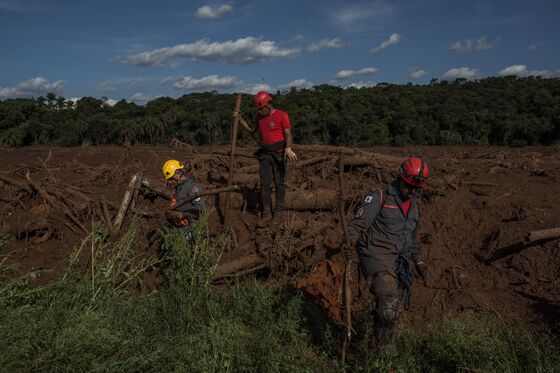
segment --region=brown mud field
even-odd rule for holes
[[[495,314],[506,322],[522,322],[539,330],[552,329],[557,335],[560,312],[560,239],[545,239],[527,244],[525,236],[532,231],[560,227],[560,153],[551,148],[422,147],[357,149],[314,146],[295,146],[300,160],[287,166],[287,212],[283,220],[263,229],[256,229],[258,202],[258,164],[251,148],[238,148],[233,183],[241,189],[230,194],[230,226],[223,228],[224,194],[207,196],[207,203],[215,209],[209,219],[209,229],[214,234],[226,232],[230,237],[230,244],[222,255],[215,280],[222,283],[240,276],[256,276],[264,281],[279,279],[302,289],[336,321],[340,321],[343,260],[338,252],[343,233],[338,215],[337,151],[343,153],[346,214],[351,219],[356,204],[370,187],[381,186],[391,181],[401,160],[410,155],[420,155],[429,161],[431,175],[430,186],[422,192],[422,216],[419,236],[424,260],[428,265],[429,279],[425,285],[415,277],[410,311],[403,314],[403,321],[415,327],[438,321],[449,313],[473,310]],[[42,269],[38,283],[47,283],[67,269],[69,255],[91,229],[93,220],[112,224],[133,175],[139,174],[138,182],[131,185],[132,203],[119,231],[114,225],[112,240],[125,232],[134,212],[143,216],[137,250],[139,255],[155,251],[148,238],[153,231],[167,225],[163,212],[170,207],[168,199],[172,191],[161,179],[160,167],[166,159],[174,158],[192,164],[193,177],[210,189],[227,185],[229,154],[228,147],[177,147],[148,146],[63,148],[44,147],[0,148],[0,237],[10,234],[18,238],[0,247],[0,256],[8,255],[11,263],[17,262],[21,273]],[[353,281],[354,309],[363,308],[370,298],[364,286]],[[154,289],[162,280],[155,270],[145,276],[146,286]]]

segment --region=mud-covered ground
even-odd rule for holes
[[[420,232],[424,258],[430,268],[427,284],[415,280],[411,310],[404,313],[403,321],[417,327],[440,319],[451,311],[476,310],[497,314],[506,322],[522,321],[538,329],[557,328],[560,315],[560,239],[527,248],[503,258],[487,262],[482,260],[519,241],[530,231],[560,227],[560,155],[551,148],[412,147],[406,148],[343,149],[345,188],[343,198],[349,219],[357,202],[368,188],[391,181],[400,161],[410,155],[422,155],[429,163],[432,180],[422,196],[422,218]],[[12,234],[18,239],[0,247],[0,255],[10,254],[9,263],[18,262],[21,273],[45,269],[38,282],[47,282],[64,272],[70,253],[91,228],[92,221],[106,221],[102,200],[106,200],[108,216],[112,220],[133,175],[139,173],[156,188],[166,189],[159,169],[166,159],[175,158],[192,164],[194,177],[209,189],[226,186],[228,170],[228,147],[128,147],[50,148],[46,147],[0,148],[0,235]],[[231,193],[230,227],[223,228],[224,195],[207,197],[208,204],[216,208],[209,221],[211,233],[227,233],[232,241],[221,257],[219,273],[224,276],[256,276],[264,281],[282,279],[302,288],[336,320],[340,317],[342,262],[339,252],[342,230],[337,211],[337,155],[332,147],[300,146],[295,148],[301,160],[288,166],[288,211],[283,221],[261,230],[256,229],[258,202],[258,162],[251,156],[255,149],[240,148],[235,163],[234,181],[242,190]],[[169,208],[169,201],[146,188],[141,188],[131,210],[144,214],[137,250],[139,254],[154,252],[147,239],[153,231],[167,224],[163,212]],[[359,309],[370,300],[367,290],[354,282],[354,308]],[[156,287],[162,280],[156,271],[145,275],[148,288]],[[130,210],[121,229],[114,238],[125,232],[132,215]]]

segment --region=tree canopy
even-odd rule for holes
[[[292,122],[294,141],[301,144],[326,144],[364,147],[378,145],[511,145],[515,146],[560,143],[560,80],[535,77],[519,78],[511,76],[470,81],[459,79],[453,82],[432,80],[428,85],[400,85],[383,83],[371,88],[342,88],[323,84],[309,89],[293,89],[274,93],[274,106],[287,112]],[[114,144],[121,144],[126,138],[133,143],[146,144],[167,144],[172,137],[191,144],[206,145],[229,144],[235,94],[189,93],[179,98],[160,97],[142,106],[122,100],[111,107],[103,100],[85,96],[75,103],[50,93],[33,99],[11,99],[0,101],[0,144],[15,146],[39,144],[64,146]],[[243,95],[242,115],[250,121],[254,114],[251,95]],[[256,138],[240,130],[240,144],[245,145],[257,145]]]

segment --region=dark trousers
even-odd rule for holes
[[[280,210],[284,207],[285,193],[285,165],[284,154],[276,152],[260,152],[258,155],[260,166],[260,190],[262,207],[262,211],[266,214],[271,211],[272,206],[271,187],[272,180],[274,179],[276,196],[276,203],[275,210]]]

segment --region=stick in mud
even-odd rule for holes
[[[229,166],[228,184],[226,185],[231,186],[233,183],[233,175],[234,161],[236,145],[238,124],[239,122],[239,114],[233,119],[232,134],[231,146],[230,155]],[[225,197],[224,218],[224,225],[228,225],[229,221],[229,205],[230,193],[228,192]],[[237,98],[235,109],[236,112],[239,113],[241,104],[241,93],[238,93]]]
[[[479,259],[487,264],[512,255],[531,247],[551,241],[551,240],[560,239],[560,227],[555,228],[545,229],[528,232],[525,236],[523,241],[519,241],[511,245],[497,249],[488,257],[481,256]]]
[[[140,174],[134,174],[130,181],[128,188],[123,196],[122,202],[116,215],[113,224],[115,232],[118,232],[120,229],[124,220],[126,213],[131,202],[132,198],[135,193],[135,189],[139,187],[138,179],[140,178]]]
[[[347,347],[350,343],[352,330],[351,305],[351,301],[350,272],[351,260],[346,259],[344,274],[344,291],[345,321],[345,330],[346,334],[343,343],[341,354],[342,363],[345,364]],[[345,213],[345,203],[343,197],[343,177],[342,175],[344,168],[342,153],[340,153],[338,163],[338,176],[339,198],[339,214],[343,229],[344,243],[346,245],[350,244],[349,233]]]

